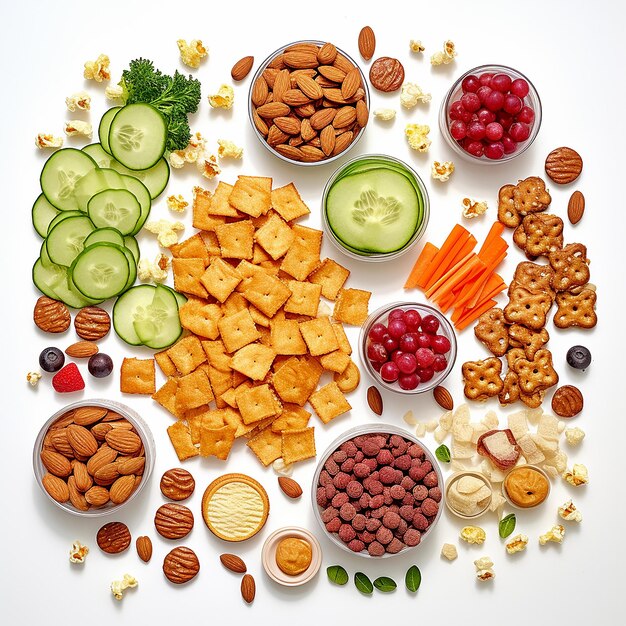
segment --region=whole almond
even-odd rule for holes
[[[335,146],[336,140],[335,130],[331,124],[330,124],[321,130],[320,135],[321,149],[326,156],[330,156],[333,151]]]
[[[288,141],[289,136],[278,128],[274,123],[269,129],[267,137],[267,141],[269,145],[273,147],[277,145],[282,144]]]
[[[283,96],[283,100],[287,105],[295,107],[304,105],[310,102],[311,98],[306,95],[299,89],[288,89]]]
[[[74,320],[74,325],[77,335],[85,340],[94,341],[102,338],[109,332],[111,325],[110,317],[107,311],[97,306],[88,306],[81,309],[76,316]]]
[[[301,43],[296,43],[289,46],[284,49],[284,52],[296,52],[294,51],[311,53],[317,55],[320,48],[317,44],[304,42],[299,42]]]
[[[134,474],[135,475],[139,475],[143,474],[145,463],[145,456],[139,456],[137,457],[126,457],[118,458],[115,463],[119,474],[124,475]]]
[[[109,492],[111,501],[116,504],[121,504],[127,500],[135,489],[135,475],[120,476],[111,486]]]
[[[333,63],[335,59],[337,54],[337,50],[335,46],[331,43],[325,43],[320,49],[317,54],[317,57],[320,64],[325,65],[329,65]]]
[[[256,128],[263,136],[267,136],[269,131],[269,127],[265,122],[258,114],[256,110],[254,110],[252,116],[253,114],[253,120]]]
[[[275,102],[283,102],[284,95],[291,87],[290,73],[288,69],[280,70],[276,76],[272,90],[273,100]]]
[[[72,358],[88,358],[99,352],[99,349],[97,343],[82,340],[72,344],[66,348],[65,353]]]
[[[304,156],[300,149],[296,147],[292,146],[288,144],[279,144],[274,146],[275,150],[284,156],[290,159],[294,160],[299,161],[303,160]]]
[[[69,500],[69,489],[67,483],[60,478],[49,473],[46,473],[42,479],[42,484],[47,493],[56,501],[63,504]]]
[[[289,135],[300,135],[301,123],[297,118],[291,117],[284,117],[283,116],[274,118],[273,122],[280,130]]]
[[[64,428],[59,430],[55,430],[51,432],[50,440],[56,451],[62,454],[68,458],[74,458],[74,451],[70,444],[68,439],[67,428]]]
[[[339,51],[332,65],[346,74],[356,66],[352,62],[343,55]]]
[[[63,455],[58,452],[50,450],[42,450],[40,457],[43,465],[50,473],[56,476],[65,478],[71,474],[72,470],[69,460]]]
[[[115,450],[123,454],[131,454],[140,449],[142,444],[141,439],[136,433],[128,430],[118,428],[114,428],[105,435],[105,439],[108,445]]]
[[[110,431],[112,427],[110,423],[99,423],[94,425],[93,425],[90,431],[93,434],[97,441],[101,442],[104,441],[106,433]]]
[[[136,540],[136,549],[139,557],[142,561],[146,562],[150,561],[152,554],[153,549],[151,539],[147,536],[139,536]]]
[[[317,135],[317,132],[312,128],[310,120],[305,118],[301,122],[301,127],[300,132],[301,136],[304,141],[308,141]]]
[[[83,426],[88,426],[94,424],[102,419],[107,415],[108,411],[106,408],[91,406],[85,406],[79,407],[74,411],[74,423]]]
[[[77,461],[72,461],[72,467],[73,475],[77,489],[83,493],[90,489],[93,484],[93,480],[87,469],[87,467],[85,463]]]
[[[583,194],[577,190],[571,196],[568,203],[568,215],[569,221],[573,224],[577,224],[582,219],[585,208],[585,199]]]
[[[317,111],[313,103],[308,103],[298,107],[294,107],[294,113],[298,115],[299,117],[304,118],[309,118]]]
[[[233,66],[231,70],[231,76],[233,80],[237,81],[241,81],[248,75],[252,68],[254,61],[254,56],[245,56],[236,62]]]
[[[302,160],[305,162],[316,162],[324,159],[326,155],[324,153],[321,149],[315,147],[310,145],[301,145],[300,149],[304,155]]]
[[[37,301],[34,308],[33,319],[36,325],[44,332],[57,333],[65,332],[69,327],[71,319],[68,307],[63,303],[45,296],[40,296]]]
[[[255,81],[252,88],[251,95],[251,99],[254,105],[258,106],[262,105],[265,101],[269,92],[268,84],[263,76],[259,76]]]
[[[74,476],[70,476],[67,483],[70,503],[77,509],[83,511],[89,510],[90,506],[85,497],[83,493],[78,489],[76,485],[76,481]]]
[[[265,80],[268,88],[273,90],[274,83],[279,71],[285,67],[277,68],[271,67],[271,63],[262,73],[262,76]]]
[[[278,483],[281,489],[289,498],[296,499],[302,496],[303,492],[301,486],[293,479],[289,477],[281,476],[278,479]]]
[[[381,394],[379,390],[374,386],[370,386],[367,391],[367,399],[368,405],[373,412],[378,415],[382,415],[383,411],[383,402]]]
[[[376,41],[374,32],[372,28],[368,26],[364,26],[361,30],[358,37],[358,45],[361,56],[366,60],[370,60],[374,56],[376,45]]]
[[[317,52],[297,50],[295,51],[287,52],[283,54],[283,60],[286,66],[296,69],[309,68],[315,68],[319,65],[317,57]]]
[[[334,128],[343,128],[348,126],[353,123],[356,119],[356,110],[354,106],[344,106],[338,110],[336,115],[333,120],[332,124]]]
[[[74,423],[75,410],[72,410],[65,413],[53,423],[50,427],[50,431],[64,429],[70,424]]]
[[[87,461],[86,466],[88,473],[93,476],[102,467],[113,462],[118,455],[118,452],[107,445],[102,445],[94,455]]]
[[[333,151],[333,155],[339,154],[345,150],[352,142],[355,134],[351,131],[346,131],[336,137],[335,147]]]
[[[249,574],[245,574],[242,579],[241,584],[241,595],[245,602],[249,604],[253,602],[256,592],[256,587],[254,578]]]
[[[282,102],[272,102],[258,107],[257,110],[258,115],[263,118],[272,119],[276,117],[284,116],[288,115],[291,109],[288,105]]]
[[[93,478],[95,483],[101,486],[107,486],[112,484],[120,475],[118,468],[116,463],[108,463],[100,468],[94,473]]]
[[[238,556],[233,554],[225,553],[220,555],[220,560],[224,567],[233,572],[242,574],[247,572],[247,568],[245,562]]]
[[[298,76],[306,76],[312,79],[316,76],[317,72],[316,69],[304,69],[292,70],[290,73],[290,88],[297,88],[298,86],[297,82]]]
[[[85,498],[89,504],[95,507],[99,507],[105,505],[109,500],[109,490],[104,487],[95,485],[88,490],[85,494]]]
[[[323,104],[323,106],[335,106],[339,104],[344,105],[349,103],[343,96],[340,88],[324,88],[323,91],[325,100],[330,104]]]
[[[337,109],[331,108],[324,108],[326,109],[321,109],[311,116],[309,121],[311,126],[314,130],[320,130],[332,123],[333,120],[337,113]]]
[[[320,74],[329,80],[335,83],[342,83],[347,73],[332,65],[326,66],[319,66],[318,70]]]
[[[341,88],[342,95],[346,99],[350,98],[354,95],[361,84],[361,76],[360,72],[358,68],[354,68],[349,72],[347,73],[342,83]]]
[[[284,56],[285,55],[281,54],[276,56],[273,60],[268,63],[268,69],[280,70],[286,67],[284,60]]]
[[[304,141],[300,135],[296,135],[298,136],[293,136],[288,140],[288,144],[292,146],[297,147],[301,146],[304,142]]]
[[[367,125],[369,117],[369,112],[366,103],[362,100],[357,101],[355,106],[356,112],[356,121],[360,127],[364,127]]]
[[[319,86],[323,88],[336,88],[340,84],[325,77],[321,75],[317,75],[314,79]]]
[[[69,443],[76,454],[82,456],[90,457],[96,453],[98,449],[98,443],[89,430],[82,426],[74,424],[72,424],[67,427],[67,435]]]
[[[301,73],[296,76],[296,83],[299,88],[308,98],[312,100],[316,100],[323,97],[323,92],[321,87],[310,77],[306,75]]]
[[[445,411],[449,411],[453,410],[454,406],[453,398],[448,390],[444,387],[440,386],[436,386],[433,390],[433,395],[435,400]]]

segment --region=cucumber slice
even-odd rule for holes
[[[47,234],[49,225],[55,217],[61,213],[57,208],[50,204],[43,194],[40,194],[33,205],[31,212],[32,223],[36,231],[40,236],[45,238]]]
[[[141,209],[141,213],[139,218],[130,234],[133,235],[137,234],[141,229],[149,216],[151,209],[151,199],[149,191],[142,182],[132,176],[120,175],[121,182],[124,188],[131,192],[135,197],[139,203]]]
[[[45,239],[42,243],[40,250],[40,255],[39,257],[43,265],[47,267],[49,266],[56,265],[51,261],[47,251],[47,243]]]
[[[74,284],[81,294],[91,299],[105,300],[122,292],[126,286],[130,273],[129,262],[123,247],[107,243],[98,243],[85,248],[76,258],[69,271]]]
[[[132,170],[124,166],[117,161],[113,160],[110,166],[121,174],[132,176],[142,182],[147,188],[151,198],[154,199],[161,194],[167,185],[170,175],[170,166],[165,158],[161,158],[153,167],[145,170]]]
[[[127,235],[133,232],[141,213],[140,204],[131,192],[125,189],[107,189],[96,194],[88,202],[88,215],[96,228],[112,227],[116,229],[123,235]]]
[[[153,107],[147,104],[137,103],[124,106],[114,117],[111,123],[108,140],[111,153],[121,164],[132,170],[144,170],[152,167],[164,156],[167,134],[167,127],[164,117]],[[104,149],[108,147],[103,143]]]
[[[100,304],[103,299],[94,299],[85,297],[75,286],[72,280],[69,270],[65,280],[53,286],[52,289],[56,294],[56,298],[62,301],[68,306],[72,308],[81,308],[92,305]]]
[[[84,241],[87,237],[95,228],[88,216],[80,215],[68,218],[56,224],[49,232],[46,242],[47,251],[52,262],[59,265],[70,266],[76,257],[80,254],[84,247]]]
[[[162,349],[174,343],[180,336],[182,332],[178,310],[178,303],[172,291],[160,285],[156,285],[154,297],[149,307],[144,310],[140,310],[135,313],[133,325],[135,330],[143,345],[153,349]]]
[[[98,168],[91,172],[78,182],[76,186],[76,196],[79,209],[84,212],[87,212],[88,203],[91,198],[102,191],[110,189],[124,189],[125,187],[122,180],[121,175],[112,169],[106,168]]]
[[[115,244],[124,247],[125,245],[124,236],[116,229],[112,227],[102,227],[104,228],[99,228],[91,233],[84,241],[84,248],[95,243],[106,242]]]
[[[152,285],[138,285],[131,288],[119,297],[116,301],[112,311],[112,319],[114,328],[117,334],[122,340],[131,345],[141,345],[141,341],[136,332],[133,325],[135,312],[141,309],[147,310],[153,300],[156,287]]]
[[[119,106],[110,109],[105,112],[102,117],[99,124],[98,133],[100,144],[103,150],[111,156],[111,152],[109,144],[109,133],[111,124],[115,116],[123,107]]]
[[[32,272],[33,283],[39,291],[50,298],[57,299],[57,296],[53,288],[56,285],[67,280],[67,268],[54,264],[48,263],[44,263],[41,258],[38,258],[33,267]]]
[[[40,181],[41,188],[46,198],[53,206],[61,211],[79,209],[75,193],[76,184],[81,178],[97,167],[95,161],[87,154],[78,149],[70,148],[65,148],[57,151],[48,158],[41,172]]]
[[[51,221],[48,227],[48,233],[60,222],[68,218],[73,217],[80,216],[84,216],[84,213],[81,211],[62,211],[64,212],[59,212],[57,216]]]
[[[129,276],[122,292],[122,293],[126,291],[133,286],[137,277],[137,265],[132,251],[122,245],[122,249],[127,258],[128,263],[129,267]]]
[[[186,303],[188,299],[185,295],[176,291],[172,288],[166,285],[161,285],[161,287],[163,287],[171,291],[176,299],[178,304],[179,310],[182,305]]]
[[[90,144],[82,148],[82,151],[89,155],[96,163],[101,168],[112,168],[115,160],[110,154],[106,152],[100,143],[93,143],[95,144]]]
[[[133,235],[129,235],[124,237],[124,243],[125,247],[129,249],[133,255],[136,265],[140,261],[140,250],[137,241]]]

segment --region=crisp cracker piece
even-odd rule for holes
[[[329,320],[327,317],[322,317],[300,323],[299,327],[303,337],[312,356],[318,356],[339,349],[339,345],[335,333]]]
[[[252,278],[258,275],[265,276],[271,274],[262,267],[254,264],[246,260],[241,260],[236,268],[242,279],[241,283],[237,286],[237,292],[243,292],[248,286]]]
[[[332,327],[339,345],[339,349],[351,356],[352,353],[352,348],[347,336],[344,328],[342,323],[335,322],[331,322]]]
[[[203,428],[219,428],[224,425],[228,424],[226,419],[227,415],[227,409],[212,409],[202,414],[202,422],[201,424]]]
[[[275,415],[282,410],[281,404],[267,383],[242,390],[242,391],[236,394],[237,400],[237,407],[241,414],[244,424],[250,424]]]
[[[206,362],[207,358],[199,338],[194,335],[190,335],[180,340],[166,351],[167,354],[172,361],[179,372],[183,375],[188,374],[197,368],[201,364]]]
[[[290,183],[282,187],[271,190],[271,207],[287,222],[291,221],[299,217],[309,214],[310,210],[302,200],[300,195],[293,183]]]
[[[274,214],[255,232],[255,239],[270,256],[270,257],[275,260],[285,255],[295,238],[293,231],[285,221],[278,214]]]
[[[123,393],[136,394],[152,394],[156,392],[155,377],[155,359],[150,359],[124,358],[122,364],[120,372],[120,390]]]
[[[221,398],[222,394],[232,387],[232,372],[224,372],[209,365],[208,372],[209,380],[215,397],[218,408],[223,408],[226,404]]]
[[[337,384],[340,390],[345,393],[348,393],[355,390],[358,386],[360,381],[360,372],[355,363],[352,360],[341,374],[335,373],[333,379]]]
[[[170,247],[169,250],[174,258],[201,258],[205,263],[205,264],[209,262],[209,252],[203,238],[200,233],[196,233],[196,234],[181,242]]]
[[[181,326],[189,330],[195,334],[208,339],[215,340],[219,336],[218,321],[222,316],[220,305],[207,303],[204,299],[189,297],[187,301],[183,305],[179,307],[179,315]]]
[[[236,426],[226,425],[219,428],[208,428],[202,427],[200,435],[200,455],[204,457],[214,456],[221,460],[227,460],[235,439],[235,434],[237,430]]]
[[[221,251],[217,237],[214,231],[204,231],[201,232],[203,240],[209,254],[209,258],[215,257],[219,257],[221,255]]]
[[[178,378],[178,386],[175,399],[176,403],[176,407],[178,411],[184,411],[198,407],[211,402],[214,398],[210,383],[207,374],[201,367],[188,374]]]
[[[258,329],[260,336],[259,342],[263,345],[272,348],[271,334],[269,329],[259,325]]]
[[[304,405],[316,388],[323,371],[323,369],[319,363],[313,359],[292,357],[287,361],[273,375],[272,383],[277,393],[283,402],[295,403],[300,406]]]
[[[275,419],[271,425],[272,432],[279,433],[284,430],[302,429],[307,427],[311,414],[310,412],[299,406],[294,404],[285,404],[283,407],[283,411],[280,416]]]
[[[225,258],[244,259],[253,259],[254,227],[250,219],[219,225],[215,230],[221,251],[221,256]]]
[[[167,353],[167,350],[165,350],[154,354],[154,359],[164,375],[167,377],[171,377],[178,376],[179,372],[171,359]]]
[[[333,312],[333,318],[338,321],[348,324],[359,326],[363,324],[367,318],[368,314],[368,304],[371,296],[371,292],[357,289],[342,289],[335,304]]]
[[[271,205],[271,191],[272,179],[267,177],[255,177],[239,175],[237,180],[228,199],[230,204],[236,209],[241,212],[254,217],[258,217],[262,214],[267,213]]]
[[[285,464],[289,464],[315,457],[316,453],[314,433],[314,427],[307,428],[281,431],[281,455]]]
[[[199,230],[208,232],[213,231],[215,227],[226,222],[226,216],[215,216],[209,215],[209,211],[212,194],[211,192],[200,187],[196,186],[193,191],[194,193],[192,211],[193,212],[192,223],[193,227]]]
[[[294,241],[286,255],[284,256],[280,266],[281,270],[300,281],[304,281],[320,264],[320,256],[322,237],[322,232],[318,230],[298,225],[292,229],[295,236]]]
[[[326,298],[334,301],[345,283],[350,274],[350,270],[342,266],[330,258],[327,258],[322,261],[321,265],[310,274],[309,279],[310,282],[321,285],[321,294]]]
[[[264,262],[273,261],[271,257],[258,243],[254,243],[253,248],[253,254],[252,263],[255,265],[259,265]]]
[[[220,396],[223,401],[228,405],[233,408],[237,409],[236,394],[235,388],[230,388]]]
[[[233,189],[233,186],[227,183],[220,181],[217,186],[211,198],[207,213],[213,216],[239,217],[240,213],[230,204],[229,199]]]
[[[339,374],[343,373],[351,362],[350,356],[346,353],[339,349],[321,356],[319,358],[320,363],[325,370]]]
[[[308,282],[304,282],[293,280],[289,280],[287,285],[291,292],[291,296],[285,303],[283,308],[285,312],[308,316],[316,318],[320,299],[321,286]]]
[[[248,310],[255,324],[268,328],[270,327],[271,319],[265,315],[255,307],[250,304]]]
[[[270,369],[276,353],[270,348],[258,343],[254,343],[245,346],[237,351],[233,356],[231,360],[231,368],[254,380],[263,380]]]
[[[172,261],[172,269],[174,280],[174,287],[176,291],[197,296],[203,298],[207,298],[208,294],[205,288],[200,282],[200,278],[203,274],[205,270],[205,261],[201,258],[174,258]]]
[[[308,350],[305,342],[300,331],[298,322],[294,320],[275,320],[270,324],[271,338],[271,346],[275,351],[277,355],[299,355],[306,354]]]
[[[195,445],[200,444],[200,434],[203,418],[204,420],[206,414],[211,410],[208,404],[204,404],[194,408],[186,410],[183,415],[183,419],[187,422],[190,430],[192,441]]]
[[[213,257],[205,271],[201,274],[200,282],[209,294],[215,298],[221,303],[225,302],[241,281],[242,277],[233,266],[218,257]]]
[[[232,382],[231,383],[233,388],[237,388],[241,386],[244,382],[249,381],[247,382],[252,382],[247,376],[240,372],[236,370],[232,370],[231,378]]]
[[[151,397],[164,408],[177,418],[182,420],[183,413],[177,409],[176,402],[176,394],[178,386],[177,379],[175,378],[168,378],[167,380]]]
[[[266,427],[247,442],[247,446],[251,449],[262,464],[266,467],[270,465],[274,461],[282,455],[282,436],[271,431],[271,427]]]
[[[245,346],[257,340],[260,336],[255,324],[250,313],[246,308],[234,314],[224,317],[222,317],[218,323],[219,332],[227,352],[233,353]]]
[[[193,444],[189,427],[184,421],[179,420],[167,428],[168,435],[180,462],[184,461],[199,454],[199,449]]]
[[[231,372],[230,363],[231,356],[227,353],[224,345],[222,341],[219,339],[214,341],[202,341],[201,344],[207,358],[209,365],[221,371],[229,373]]]
[[[249,304],[245,298],[239,293],[235,291],[226,299],[222,305],[222,312],[224,316],[231,315],[249,307]]]
[[[252,304],[259,309],[262,313],[271,318],[286,301],[290,297],[291,292],[287,286],[277,278],[264,272],[255,275],[248,281],[242,295]]]
[[[324,423],[327,423],[336,417],[348,411],[352,408],[339,388],[336,382],[332,381],[319,389],[310,396],[309,401],[316,413]]]

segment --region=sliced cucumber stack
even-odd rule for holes
[[[69,270],[73,283],[83,296],[92,299],[106,300],[123,292],[127,285],[130,274],[129,261],[123,247],[101,241],[86,248],[77,256]]]
[[[36,231],[40,236],[45,238],[47,234],[49,226],[53,219],[61,213],[61,212],[50,203],[42,193],[38,197],[33,205],[31,212],[32,222]]]

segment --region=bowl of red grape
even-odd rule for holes
[[[369,316],[362,328],[359,343],[362,360],[370,376],[383,387],[395,392],[407,394],[416,394],[430,391],[444,380],[452,370],[456,357],[457,346],[455,333],[450,323],[439,311],[425,304],[409,302],[395,302],[378,309]]]
[[[453,84],[442,102],[439,117],[440,130],[449,144],[461,157],[474,162],[489,164],[506,162],[518,156],[528,149],[536,137],[541,124],[541,102],[534,86],[528,78],[515,69],[500,65],[483,65],[467,71]]]

